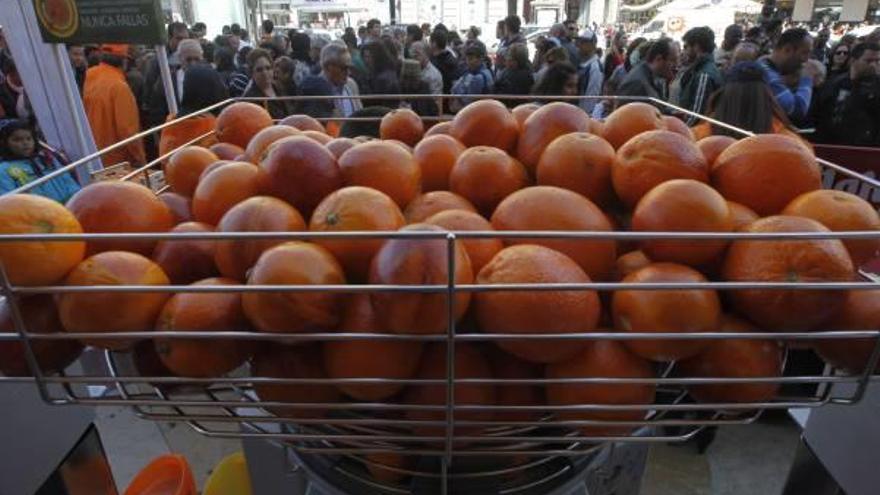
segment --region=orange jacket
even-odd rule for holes
[[[216,125],[216,118],[211,114],[204,114],[197,117],[192,117],[162,130],[159,145],[159,155],[161,156],[202,135],[214,130]],[[218,142],[216,136],[212,135],[200,140],[194,144],[204,147],[208,147]],[[175,119],[177,117],[169,114],[168,121]]]
[[[102,149],[140,132],[139,112],[135,98],[126,81],[125,75],[122,70],[107,64],[102,63],[87,70],[83,93],[84,108],[98,149]],[[102,160],[105,167],[125,161],[136,165],[146,163],[145,154],[142,141],[138,140],[123,147],[103,155]]]

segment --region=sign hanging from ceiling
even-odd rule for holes
[[[32,0],[43,40],[48,43],[101,44],[107,43],[146,44],[150,45],[161,44],[167,40],[160,0]]]

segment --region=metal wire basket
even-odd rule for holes
[[[458,285],[451,276],[447,285],[368,285],[90,286],[14,287],[0,266],[3,295],[10,301],[16,334],[0,334],[0,340],[21,341],[33,378],[0,377],[0,382],[32,381],[45,401],[52,405],[131,406],[143,419],[184,422],[207,437],[273,440],[288,446],[298,463],[326,478],[335,477],[339,489],[359,493],[546,493],[564,486],[587,471],[601,474],[601,459],[607,460],[616,446],[690,440],[706,427],[753,423],[765,409],[815,408],[830,404],[855,404],[861,399],[880,358],[880,330],[799,332],[623,333],[605,331],[573,334],[502,334],[462,333],[451,316],[444,335],[406,335],[387,333],[346,333],[272,334],[248,332],[114,332],[113,339],[232,339],[291,344],[312,341],[379,339],[446,343],[447,377],[438,380],[362,378],[275,378],[255,375],[248,364],[223,378],[193,378],[142,374],[132,353],[104,351],[104,373],[47,375],[36,358],[31,345],[40,340],[108,339],[107,333],[36,334],[28,330],[17,301],[23,295],[86,292],[270,292],[319,291],[346,292],[445,293],[448,315],[454,315],[455,296],[461,292],[510,291],[710,289],[721,291],[749,289],[792,290],[867,290],[880,288],[875,282],[730,282],[637,284],[618,282],[551,284]],[[496,379],[454,377],[457,342],[486,344],[513,339],[556,339],[563,345],[570,340],[712,340],[741,338],[807,342],[818,339],[875,339],[873,350],[862,373],[850,374],[829,368],[822,375],[754,378],[682,377],[675,375],[675,363],[658,365],[657,378]],[[453,253],[456,240],[486,238],[612,239],[622,241],[654,239],[880,239],[880,232],[790,233],[576,232],[467,232],[357,232],[337,233],[281,232],[0,235],[0,242],[118,239],[165,240],[202,239],[282,239],[286,240],[408,238],[446,242],[447,253]],[[495,386],[545,385],[554,383],[651,384],[659,389],[655,404],[582,404],[574,406],[528,405],[499,406],[455,404],[455,384]],[[258,385],[328,385],[381,383],[446,385],[447,399],[443,405],[412,405],[393,400],[385,402],[285,402],[260,400],[253,388]],[[688,387],[695,384],[815,384],[815,393],[800,393],[758,403],[698,403],[688,399]],[[191,118],[238,101],[265,99],[232,99],[143,132],[13,191],[17,194],[98,158],[107,152]],[[635,421],[561,420],[555,414],[561,411],[645,411],[644,419]],[[534,413],[534,419],[481,421],[456,418],[456,414],[472,411],[523,412]],[[151,186],[151,175],[176,149],[126,174],[121,180],[141,179]],[[286,407],[300,411],[327,410],[328,417],[280,418],[269,411]],[[875,188],[880,182],[820,158],[821,165]],[[578,428],[586,426],[627,427],[633,434],[589,436]],[[399,414],[410,409],[442,413],[443,420],[409,420]],[[656,105],[701,118],[746,136],[752,134],[657,100],[647,100]],[[389,463],[374,455],[420,456],[419,462]],[[379,481],[366,474],[370,466],[393,474],[392,480]],[[836,395],[835,384],[857,383],[853,394]],[[95,397],[88,393],[87,386],[106,386],[112,392]],[[413,427],[433,427],[436,434],[413,433]],[[506,100],[535,100],[539,97],[494,96]],[[448,256],[448,273],[455,273],[455,256]],[[425,98],[421,95],[390,95],[402,99]],[[181,146],[197,143],[211,132]]]

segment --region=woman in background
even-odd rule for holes
[[[168,121],[192,114],[202,109],[224,100],[228,97],[226,86],[222,83],[222,76],[208,65],[194,65],[186,69],[180,106],[178,115],[169,115]],[[215,129],[216,121],[214,113],[208,112],[189,118],[162,130],[159,145],[159,155],[164,155],[189,142]],[[195,143],[206,148],[217,142],[216,138],[213,134]]]

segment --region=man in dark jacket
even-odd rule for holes
[[[685,109],[702,114],[706,113],[709,96],[722,86],[723,80],[714,60],[714,34],[709,27],[696,27],[686,32],[682,39],[683,43],[683,55],[685,59],[686,67],[679,77],[680,93],[677,104]],[[697,123],[697,117],[686,115],[685,122],[690,126]]]
[[[829,81],[814,104],[814,114],[817,127],[817,141],[822,143],[857,146],[880,146],[880,45],[873,43],[861,43],[854,46],[851,51],[850,71]]]
[[[666,100],[667,96],[666,85],[671,78],[678,63],[678,50],[667,37],[652,43],[643,61],[634,67],[627,75],[618,89],[618,95],[650,97]]]
[[[436,28],[430,37],[431,51],[432,49],[431,63],[440,71],[443,81],[443,94],[449,94],[453,84],[459,76],[458,63],[454,55],[447,50],[447,33]]]

